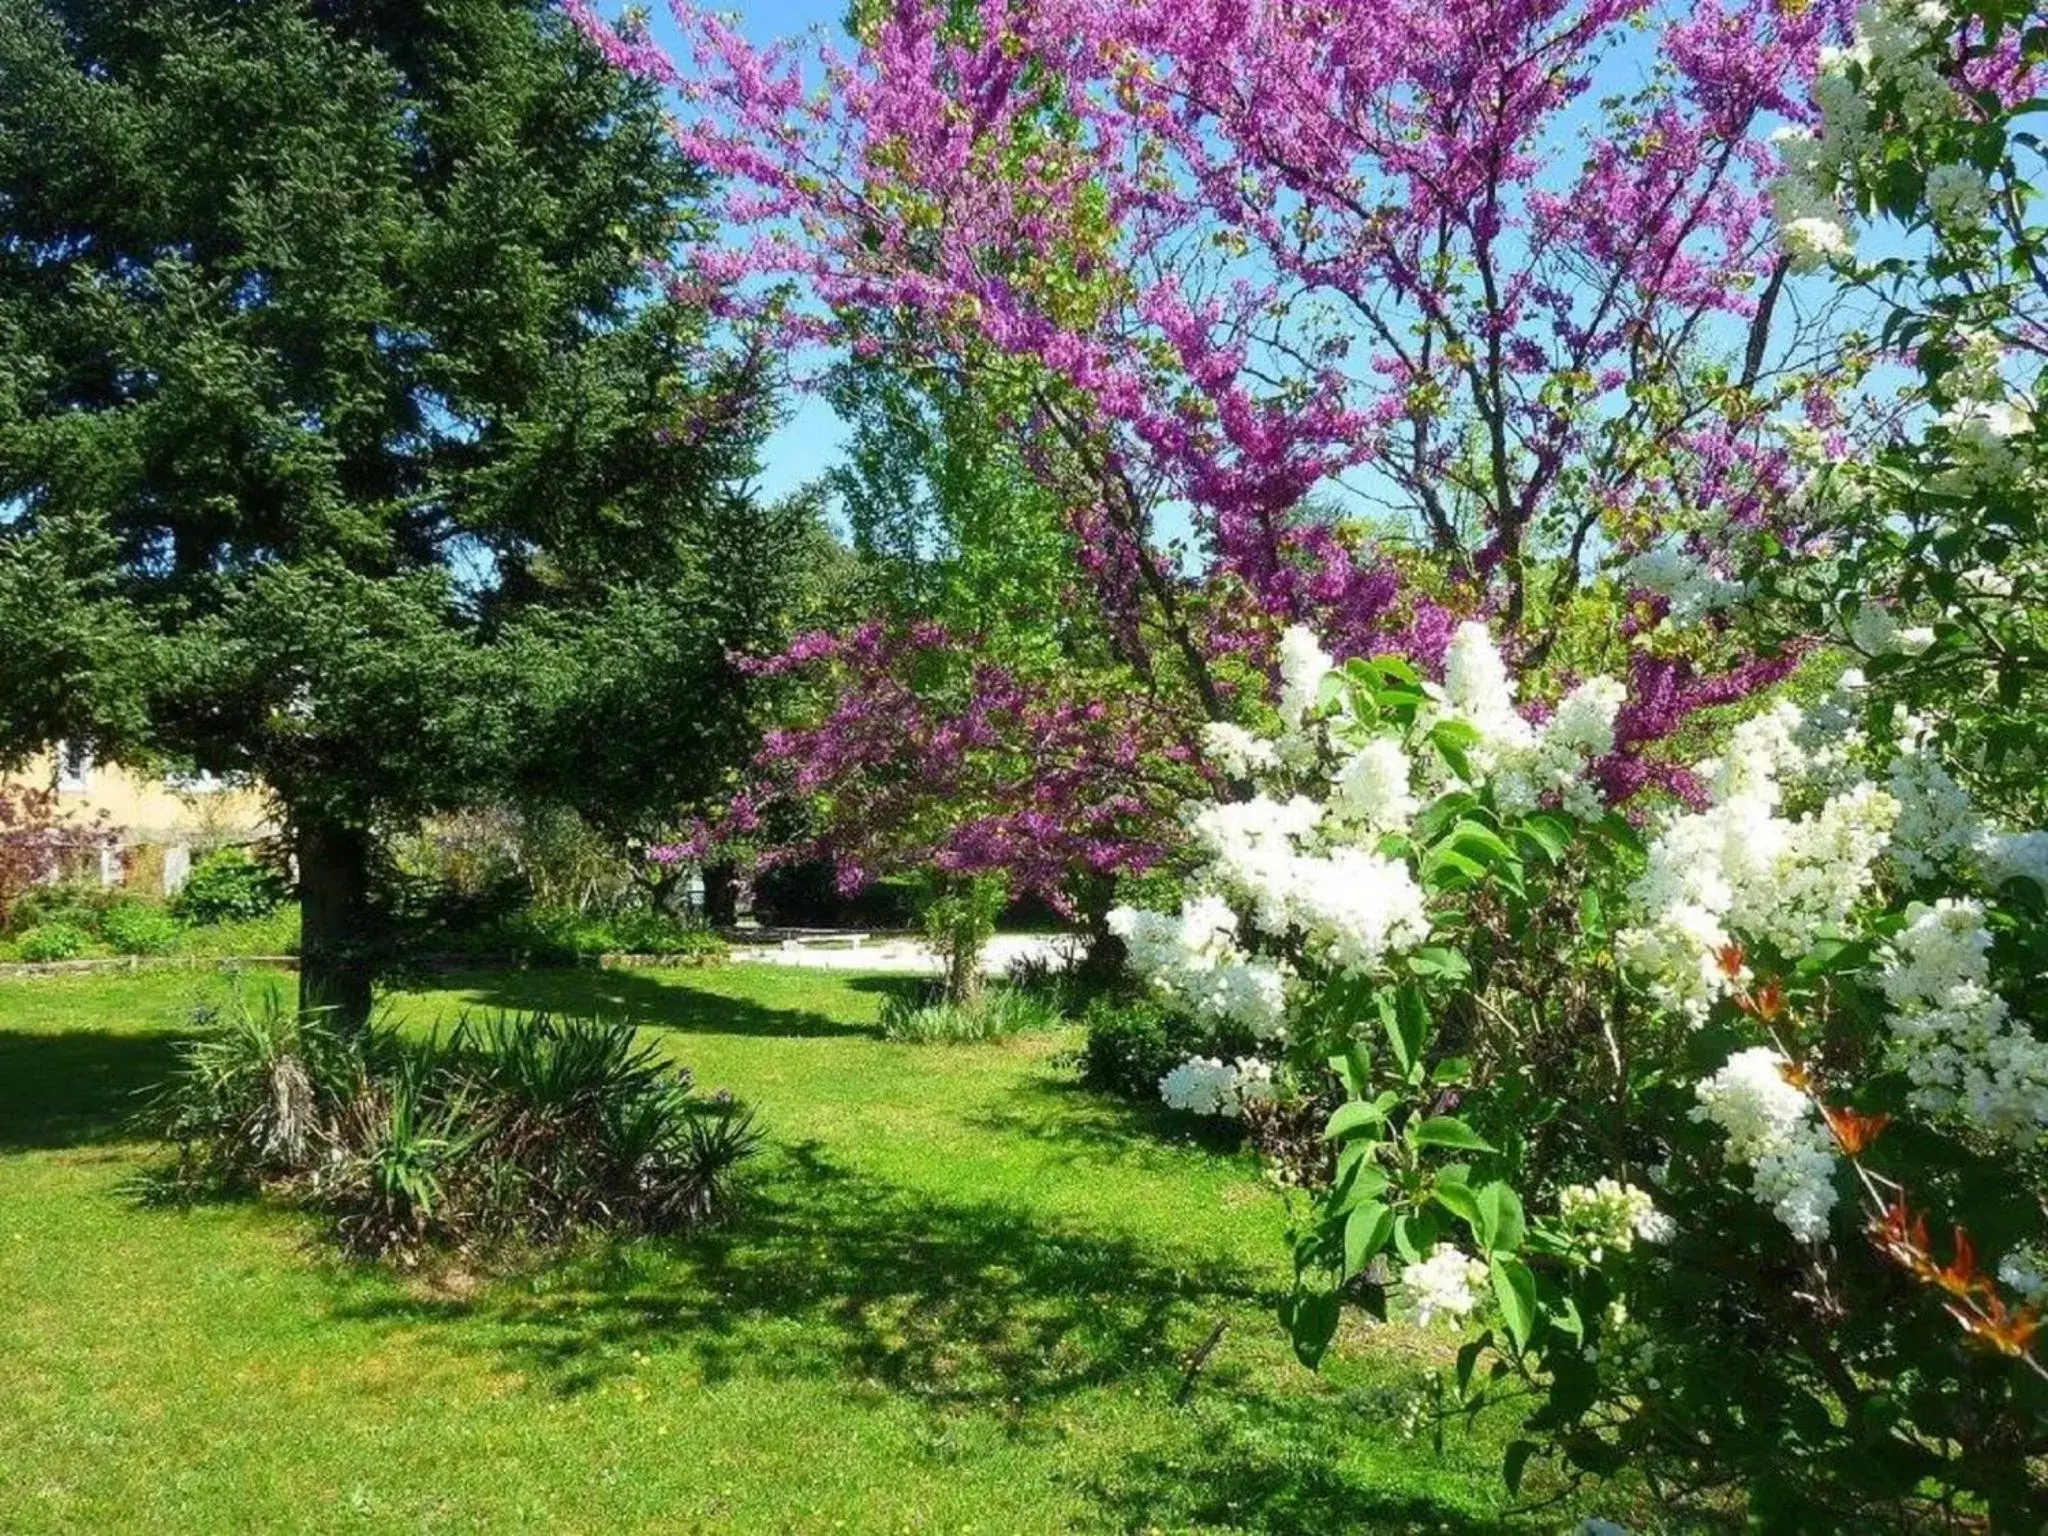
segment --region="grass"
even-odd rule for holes
[[[0,1528],[12,1532],[362,1530],[619,1532],[1313,1532],[1495,1529],[1506,1511],[1494,1439],[1450,1437],[1443,1454],[1399,1432],[1397,1403],[1444,1347],[1399,1326],[1348,1333],[1321,1377],[1294,1365],[1270,1312],[1284,1275],[1281,1204],[1246,1161],[1074,1087],[1059,1035],[923,1051],[878,1039],[878,1011],[898,981],[737,966],[713,971],[490,974],[396,1000],[422,1026],[468,1005],[626,1008],[658,1032],[709,1088],[728,1086],[756,1104],[772,1142],[749,1210],[730,1228],[679,1245],[631,1244],[509,1279],[397,1274],[331,1260],[300,1218],[257,1205],[145,1208],[129,1192],[144,1153],[125,1126],[137,1092],[160,1078],[188,1009],[223,985],[217,977],[164,972],[0,984],[0,1494]],[[1182,1360],[1221,1322],[1226,1331],[1184,1404]]]
[[[256,956],[272,957],[295,954],[299,946],[299,911],[293,904],[262,918],[208,925],[181,925],[167,957],[201,960]],[[0,937],[0,964],[23,962],[19,933]],[[117,949],[100,939],[93,937],[77,959],[120,958]]]

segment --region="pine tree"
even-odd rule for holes
[[[752,369],[718,362],[700,316],[652,282],[647,260],[704,235],[700,178],[670,143],[654,93],[608,69],[552,8],[529,0],[0,0],[0,661],[0,754],[17,760],[58,736],[90,740],[107,755],[249,777],[274,793],[299,866],[306,995],[359,1020],[370,1008],[373,855],[382,832],[520,784],[552,726],[593,727],[571,709],[573,669],[607,624],[657,629],[699,672],[647,707],[705,722],[737,719],[742,685],[723,658],[774,605],[719,612],[689,597],[734,586],[721,561],[746,557],[752,582],[777,580],[774,536],[735,539],[764,407]]]

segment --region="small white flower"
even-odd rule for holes
[[[1415,1296],[1419,1322],[1426,1327],[1439,1315],[1462,1319],[1476,1309],[1487,1278],[1487,1266],[1450,1243],[1439,1243],[1427,1258],[1404,1268],[1400,1280]]]
[[[1944,164],[1933,168],[1926,176],[1925,191],[1927,205],[1936,223],[1944,229],[1963,229],[1981,224],[1991,205],[1991,191],[1983,175],[1973,167],[1963,164]]]

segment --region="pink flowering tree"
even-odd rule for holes
[[[588,0],[569,7],[616,64],[673,88],[678,142],[722,179],[731,242],[693,252],[671,282],[812,356],[879,361],[992,400],[1072,533],[1074,621],[1162,711],[1240,718],[1264,690],[1232,687],[1234,669],[1266,670],[1282,627],[1305,622],[1341,657],[1394,650],[1436,669],[1460,613],[1492,618],[1540,700],[1615,657],[1558,653],[1560,634],[1629,648],[1633,688],[1603,779],[1615,795],[1682,778],[1659,764],[1658,745],[1699,709],[1742,699],[1788,670],[1797,652],[1747,644],[1732,601],[1731,556],[1753,542],[1797,543],[1792,494],[1807,472],[1786,419],[1823,443],[1843,430],[1837,399],[1863,365],[1791,278],[1770,226],[1771,129],[1810,118],[1804,85],[1845,20],[1843,0],[1734,0],[1650,10],[1618,0],[1250,7],[1207,0],[992,0],[976,5],[910,0],[856,7],[852,48],[752,45],[710,12],[676,6],[684,46],[672,58],[638,20],[610,24]],[[1573,629],[1574,604],[1596,585],[1603,616],[1629,602],[1623,621]],[[1014,804],[1055,820],[1082,809],[1026,796]],[[821,766],[844,760],[830,734],[805,737]],[[1040,844],[1010,806],[1007,835]]]

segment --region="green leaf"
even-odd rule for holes
[[[1452,846],[1468,857],[1484,863],[1513,861],[1514,856],[1512,847],[1492,829],[1476,821],[1466,820],[1457,824],[1449,840]]]
[[[1491,1340],[1491,1332],[1487,1331],[1468,1341],[1459,1349],[1456,1359],[1456,1381],[1461,1399],[1469,1395],[1472,1374],[1481,1355]]]
[[[1611,840],[1626,850],[1639,856],[1646,852],[1646,846],[1640,832],[1619,812],[1609,812],[1598,824],[1601,831]]]
[[[1589,885],[1581,893],[1579,903],[1580,920],[1582,932],[1586,938],[1597,938],[1604,932],[1602,903],[1597,891]]]
[[[1452,720],[1439,721],[1430,733],[1430,740],[1456,777],[1468,783],[1475,782],[1479,776],[1473,768],[1470,753],[1479,740],[1478,731],[1465,722]]]
[[[1392,1237],[1395,1215],[1388,1206],[1378,1201],[1369,1201],[1354,1208],[1347,1217],[1344,1230],[1344,1271],[1347,1277],[1361,1273]]]
[[[1443,1058],[1430,1068],[1429,1079],[1432,1084],[1440,1086],[1454,1086],[1463,1083],[1469,1079],[1474,1068],[1471,1057],[1455,1056]]]
[[[1482,882],[1488,873],[1484,866],[1449,845],[1441,845],[1425,856],[1423,864],[1424,885],[1455,890]]]
[[[1492,1289],[1511,1338],[1518,1350],[1526,1349],[1534,1329],[1536,1317],[1536,1290],[1534,1275],[1520,1259],[1504,1254],[1495,1254],[1490,1262]]]
[[[1288,1333],[1298,1359],[1309,1369],[1315,1370],[1335,1335],[1340,1315],[1340,1302],[1336,1293],[1298,1289],[1281,1302],[1280,1318]]]
[[[1443,1206],[1476,1230],[1481,1218],[1476,1194],[1468,1183],[1461,1181],[1439,1181],[1433,1187],[1434,1198]]]
[[[1412,984],[1397,987],[1391,997],[1382,992],[1378,998],[1383,1026],[1397,1065],[1403,1074],[1412,1078],[1418,1070],[1429,1025],[1427,1009],[1420,989]]]
[[[1353,1097],[1363,1096],[1368,1080],[1367,1065],[1362,1053],[1356,1045],[1347,1045],[1344,1051],[1329,1058],[1329,1066],[1342,1080],[1349,1095]]]
[[[1512,1442],[1506,1447],[1503,1464],[1503,1475],[1511,1493],[1518,1494],[1528,1462],[1538,1448],[1537,1442],[1519,1439]]]
[[[1402,1214],[1396,1218],[1394,1237],[1396,1250],[1404,1261],[1410,1263],[1418,1262],[1435,1244],[1440,1232],[1440,1226],[1432,1211],[1424,1210]]]
[[[1326,1140],[1337,1141],[1361,1135],[1376,1136],[1386,1117],[1385,1110],[1375,1102],[1353,1100],[1340,1105],[1330,1116],[1323,1134]]]
[[[1388,653],[1374,656],[1371,663],[1382,675],[1390,680],[1414,686],[1420,684],[1420,675],[1410,662],[1397,655]]]
[[[1439,977],[1453,981],[1463,981],[1471,976],[1471,964],[1460,951],[1443,946],[1422,946],[1411,952],[1408,958],[1409,972],[1419,977]]]
[[[1476,1230],[1481,1242],[1494,1253],[1511,1254],[1520,1248],[1526,1231],[1526,1225],[1523,1207],[1515,1191],[1504,1182],[1494,1181],[1483,1186],[1475,1196],[1478,1218]]]
[[[1464,1120],[1451,1116],[1436,1116],[1410,1123],[1405,1134],[1411,1144],[1418,1147],[1439,1147],[1484,1152],[1497,1150],[1482,1138]]]
[[[1333,1189],[1340,1202],[1342,1198],[1376,1194],[1386,1186],[1388,1179],[1386,1172],[1373,1158],[1374,1141],[1355,1140],[1345,1144],[1339,1155],[1335,1182]]]
[[[1572,825],[1562,816],[1547,812],[1538,812],[1525,817],[1519,825],[1519,831],[1539,848],[1545,857],[1553,862],[1561,859],[1572,841]]]

